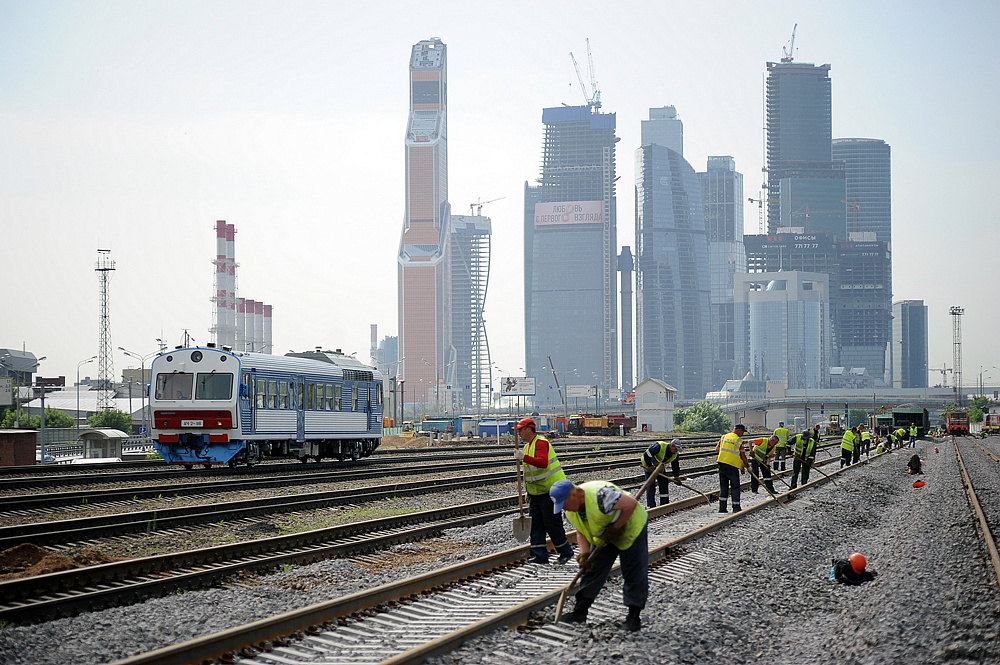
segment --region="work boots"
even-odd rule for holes
[[[723,499],[719,499],[719,513],[727,513],[727,500]]]
[[[594,600],[577,597],[573,611],[562,616],[562,620],[569,623],[586,623],[589,608],[592,604]]]
[[[623,625],[626,630],[630,632],[635,632],[640,630],[641,626],[640,613],[642,608],[634,607],[629,607],[628,615]]]

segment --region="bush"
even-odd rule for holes
[[[131,434],[133,429],[133,419],[131,415],[121,411],[115,410],[108,410],[93,415],[87,419],[90,427],[95,428],[104,428],[121,430],[127,434]]]

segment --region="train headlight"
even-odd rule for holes
[[[201,350],[192,352],[190,357],[192,361],[196,363],[201,361],[203,357]]]

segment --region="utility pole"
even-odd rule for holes
[[[109,290],[110,273],[115,270],[115,263],[111,258],[109,249],[98,249],[99,255],[95,270],[99,274],[101,303],[100,314],[100,346],[98,356],[98,410],[105,411],[114,409],[114,375],[113,352],[110,329]]]

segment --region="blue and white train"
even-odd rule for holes
[[[205,348],[180,348],[157,355],[151,366],[150,406],[154,447],[168,463],[187,466],[222,464],[254,464],[268,457],[354,460],[371,454],[381,443],[384,403],[382,375],[375,369],[339,352],[319,351],[288,354],[284,356],[254,353],[234,353],[209,346]]]

